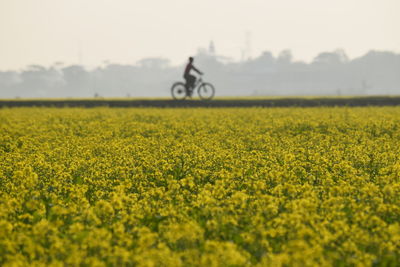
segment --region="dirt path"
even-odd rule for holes
[[[400,105],[400,97],[372,96],[374,97],[359,97],[337,98],[330,97],[320,98],[282,98],[260,99],[218,99],[209,101],[191,100],[180,101],[172,100],[133,100],[97,99],[82,99],[38,100],[0,100],[0,107],[77,107],[96,107],[100,106],[117,107],[154,107],[165,108],[169,107],[178,108],[203,107],[215,108],[222,107],[307,107],[330,106],[395,106]]]

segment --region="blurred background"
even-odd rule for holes
[[[170,97],[169,89],[174,81],[182,80],[183,69],[189,55],[195,57],[194,65],[207,74],[203,78],[215,84],[218,96],[233,96],[378,95],[400,95],[400,37],[398,33],[400,0],[339,0],[335,1],[315,0],[292,1],[240,0],[199,1],[185,0],[155,1],[123,0],[0,0],[0,98],[105,97]]]

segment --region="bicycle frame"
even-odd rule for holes
[[[192,88],[189,88],[188,91],[192,92],[196,90],[202,83],[203,82],[202,77],[203,76],[199,76],[199,78],[197,78]]]

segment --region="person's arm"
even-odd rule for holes
[[[192,69],[198,73],[198,74],[203,75],[203,73],[199,70],[193,66],[192,65]]]

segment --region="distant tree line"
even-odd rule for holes
[[[257,95],[362,95],[378,94],[383,95],[400,94],[400,55],[393,52],[371,51],[361,57],[350,60],[342,50],[319,53],[311,63],[294,61],[290,50],[285,50],[275,57],[268,51],[255,58],[248,59],[240,62],[234,62],[224,57],[216,55],[214,50],[204,50],[200,50],[195,57],[195,65],[206,73],[205,79],[215,84],[218,95],[234,96]],[[64,97],[120,97],[169,96],[169,90],[172,83],[177,80],[182,80],[183,66],[171,66],[169,60],[162,58],[147,58],[131,65],[125,65],[108,63],[103,66],[90,70],[80,65],[65,66],[61,63],[57,63],[50,67],[31,65],[21,71],[0,71],[0,98],[23,98],[30,97],[41,98]]]

